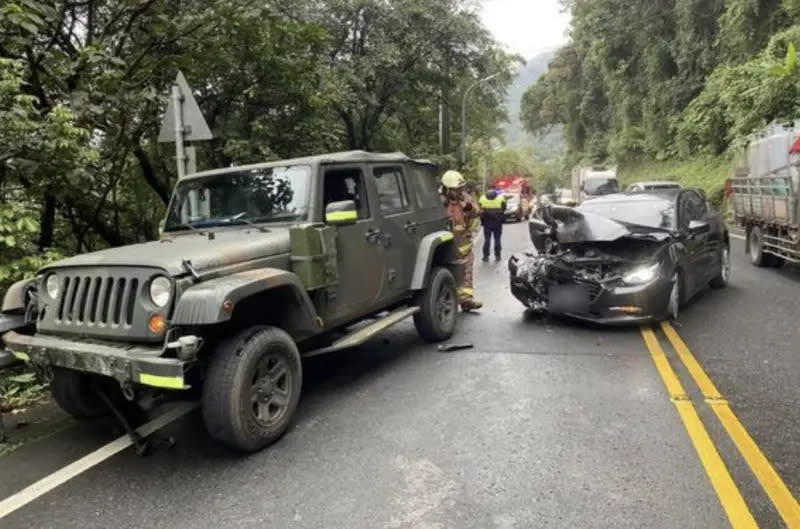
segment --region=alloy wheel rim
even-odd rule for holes
[[[722,253],[721,274],[722,279],[727,283],[729,279],[731,270],[729,248],[724,248]]]
[[[457,307],[456,299],[452,291],[446,284],[442,284],[439,289],[436,304],[436,314],[439,321],[445,327],[449,326],[454,318]]]
[[[677,319],[678,315],[679,305],[680,288],[679,283],[679,276],[676,274],[673,278],[671,291],[670,292],[669,307],[669,311],[670,315],[673,319]]]
[[[263,426],[269,427],[280,421],[287,412],[290,402],[291,391],[294,383],[288,363],[282,356],[265,354],[258,362],[252,380],[249,397],[250,410],[256,422]]]

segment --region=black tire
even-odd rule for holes
[[[751,228],[748,240],[748,247],[752,264],[758,267],[768,267],[772,265],[773,260],[772,256],[764,252],[763,243],[763,235],[761,229],[756,226]]]
[[[286,332],[274,327],[262,326],[248,329],[220,345],[211,359],[202,395],[202,412],[207,431],[213,439],[243,452],[254,452],[274,443],[284,435],[290,424],[299,402],[302,384],[302,364],[296,344]]]
[[[457,323],[458,301],[456,282],[452,274],[447,268],[436,267],[431,270],[431,276],[428,286],[417,301],[421,310],[414,315],[414,323],[419,335],[426,341],[434,343],[449,339],[453,334]]]
[[[81,419],[99,417],[109,413],[109,409],[93,389],[93,385],[97,382],[97,376],[63,368],[53,368],[53,378],[50,384],[51,395],[60,408],[75,418]]]
[[[770,266],[777,269],[783,268],[783,267],[785,263],[785,259],[781,257],[773,255],[770,255],[771,261]]]
[[[717,289],[725,288],[728,284],[731,272],[730,249],[727,244],[722,247],[720,258],[720,268],[717,274],[710,282],[710,287]]]

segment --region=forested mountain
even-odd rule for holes
[[[572,13],[571,42],[556,53],[549,72],[532,85],[524,95],[522,107],[523,125],[532,133],[558,124],[565,126],[565,136],[573,160],[583,157],[597,161],[612,158],[619,161],[645,156],[663,159],[723,154],[746,139],[750,132],[774,120],[790,120],[800,115],[800,77],[796,49],[800,42],[800,0],[565,0]]]

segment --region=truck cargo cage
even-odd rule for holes
[[[800,206],[798,202],[800,191],[798,181],[800,174],[800,164],[792,164],[769,171],[763,175],[755,176],[739,169],[731,180],[732,201],[736,222],[749,233],[753,226],[759,226],[764,232],[764,250],[793,262],[800,262]]]

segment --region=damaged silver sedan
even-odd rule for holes
[[[598,323],[636,323],[678,317],[681,306],[706,286],[721,288],[727,285],[730,275],[729,235],[722,218],[710,208],[704,196],[696,190],[667,190],[649,193],[624,193],[605,196],[586,202],[578,208],[551,205],[541,209],[529,225],[534,251],[521,256],[513,256],[509,262],[512,294],[532,311],[553,313]]]

